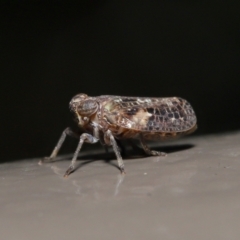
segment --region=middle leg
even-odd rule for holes
[[[106,143],[111,145],[112,146],[114,151],[117,158],[119,168],[122,174],[125,174],[124,165],[122,157],[120,153],[120,151],[116,141],[110,130],[107,130],[107,131],[104,136],[104,139]]]

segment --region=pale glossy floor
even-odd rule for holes
[[[65,157],[54,163],[41,166],[37,164],[39,159],[26,160],[0,164],[0,233],[1,239],[20,240],[48,240],[73,239],[90,240],[94,239],[113,240],[157,239],[168,240],[240,240],[240,132],[226,134],[209,136],[191,137],[167,144],[176,146],[166,148],[169,156],[163,157],[129,158],[125,160],[126,176],[122,177],[115,166],[115,161],[105,162],[106,155],[101,152],[82,153],[79,161],[81,165],[67,180],[62,177],[70,162]]]

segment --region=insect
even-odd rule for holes
[[[93,144],[99,141],[105,146],[112,146],[116,156],[121,174],[125,173],[124,165],[118,145],[116,141],[123,139],[139,138],[142,147],[146,154],[156,156],[165,156],[165,153],[152,150],[146,144],[145,140],[153,140],[158,141],[176,138],[191,133],[197,129],[197,120],[193,109],[187,101],[178,97],[158,98],[136,97],[117,96],[105,95],[95,97],[91,97],[85,94],[81,93],[72,98],[69,105],[71,111],[75,115],[78,125],[85,133],[78,136],[79,142],[77,148],[74,154],[70,165],[66,171],[64,177],[66,177],[75,170],[75,166],[78,155],[84,142]],[[67,135],[77,136],[70,128],[66,128],[63,132],[59,140],[50,157],[44,158],[40,163],[54,159],[57,155]]]

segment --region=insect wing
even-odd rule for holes
[[[121,97],[114,97],[104,106],[105,116],[109,123],[125,128],[145,132],[183,132],[188,130],[192,128],[196,125],[196,116],[190,104],[185,100],[181,98],[176,97],[168,98],[155,98]]]

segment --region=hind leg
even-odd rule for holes
[[[165,156],[168,155],[164,152],[161,152],[153,150],[150,149],[147,145],[142,135],[140,135],[140,142],[143,149],[147,155],[154,156]]]

